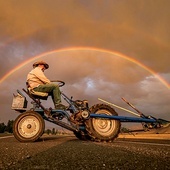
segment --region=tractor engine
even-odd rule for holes
[[[82,100],[76,100],[75,103],[75,105],[79,110],[88,109],[88,101],[86,100],[80,101]]]
[[[78,112],[77,113],[73,113],[71,117],[72,121],[78,124],[82,124],[80,123],[84,122],[84,120],[89,118],[90,114],[89,108],[88,105],[88,101],[86,100],[80,101],[82,100],[77,100],[74,102],[76,109],[77,107]]]

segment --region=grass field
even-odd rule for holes
[[[134,134],[129,134],[125,133],[127,134],[119,134],[119,137],[117,138],[125,138],[140,139],[159,139],[170,140],[170,134],[144,134],[140,133],[142,134],[138,134],[132,133]]]

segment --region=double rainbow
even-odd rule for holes
[[[71,48],[64,48],[56,50],[54,50],[40,54],[41,55],[34,56],[27,60],[21,63],[17,66],[4,75],[0,80],[0,84],[4,81],[10,76],[15,73],[15,72],[31,62],[40,58],[44,56],[46,56],[54,53],[68,51],[75,51],[77,50],[82,51],[89,50],[99,52],[104,52],[110,54],[115,55],[119,57],[123,58],[129,61],[134,63],[140,67],[144,69],[153,75],[164,85],[169,89],[170,87],[169,83],[167,82],[160,76],[154,71],[135,59],[122,54],[118,52],[115,52],[103,49],[88,47],[73,47]]]

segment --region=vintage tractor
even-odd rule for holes
[[[85,140],[100,141],[104,141],[109,142],[114,140],[118,135],[120,131],[121,126],[121,122],[141,122],[145,126],[160,127],[160,121],[155,118],[151,116],[145,116],[141,113],[140,118],[134,117],[129,117],[119,116],[112,106],[114,105],[101,99],[100,100],[105,103],[94,105],[90,108],[87,100],[74,100],[68,97],[62,92],[61,93],[62,98],[69,104],[66,110],[57,110],[51,108],[47,109],[42,105],[41,100],[47,100],[49,94],[45,93],[41,93],[28,89],[22,89],[32,100],[32,108],[27,110],[27,100],[21,91],[17,90],[17,95],[14,94],[12,106],[12,109],[20,113],[14,122],[13,129],[13,133],[16,139],[21,142],[33,142],[37,140],[41,137],[44,132],[45,128],[45,124],[44,120],[51,122],[68,130],[72,131],[77,138]],[[66,83],[57,80],[57,82],[60,88]]]

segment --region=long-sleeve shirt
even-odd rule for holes
[[[36,67],[32,70],[32,71],[28,73],[27,77],[27,81],[31,89],[32,89],[39,86],[40,85],[44,84],[51,83],[49,79],[46,77],[41,69],[42,68]]]

